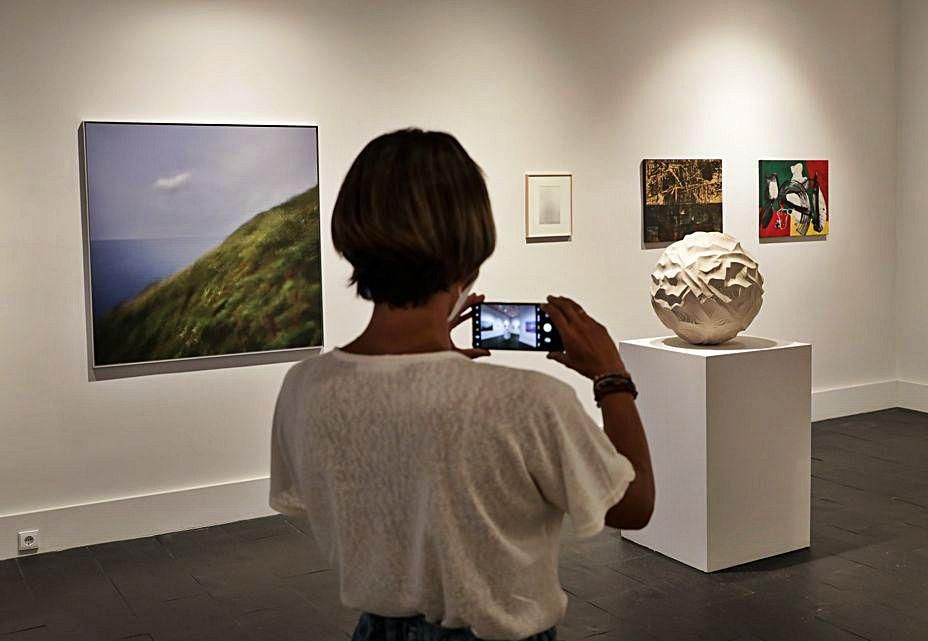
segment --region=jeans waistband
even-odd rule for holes
[[[482,641],[466,628],[450,629],[429,622],[422,616],[398,618],[381,616],[364,612],[359,620],[351,641]],[[520,641],[556,641],[556,628],[552,628],[526,638]]]

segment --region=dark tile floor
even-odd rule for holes
[[[813,432],[813,548],[707,576],[621,539],[613,530],[584,543],[565,538],[560,579],[570,596],[569,614],[560,629],[561,640],[708,641],[928,641],[928,416],[902,409],[816,423]],[[333,641],[348,639],[357,615],[339,605],[334,574],[297,526],[278,516],[154,537],[94,546],[0,562],[0,641]]]

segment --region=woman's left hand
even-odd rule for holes
[[[466,322],[472,318],[474,313],[473,306],[480,304],[484,301],[484,295],[471,293],[467,298],[460,315],[449,322],[449,332],[461,324]],[[465,349],[455,348],[456,351],[472,359],[489,356],[491,351],[485,349],[467,348]]]

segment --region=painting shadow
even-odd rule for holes
[[[85,324],[84,331],[86,342],[86,355],[89,380],[93,380],[94,359],[93,346],[93,319],[91,281],[90,277],[89,216],[85,141],[85,130],[84,123],[80,123],[77,131],[79,155],[79,172],[81,211],[83,272],[84,291]]]
[[[783,243],[806,242],[826,242],[829,237],[828,235],[810,235],[806,236],[790,236],[768,237],[759,237],[760,244],[774,244]]]
[[[526,244],[541,244],[548,243],[567,242],[572,240],[572,235],[563,235],[561,236],[530,237],[526,237]]]
[[[299,361],[322,353],[322,346],[295,349],[178,359],[107,366],[90,366],[88,380],[92,382],[113,380],[143,376],[180,373],[207,370],[266,365]]]

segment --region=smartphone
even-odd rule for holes
[[[551,351],[563,351],[562,340],[552,320],[538,303],[509,303],[485,302],[473,307],[472,326],[473,347],[492,350]]]

